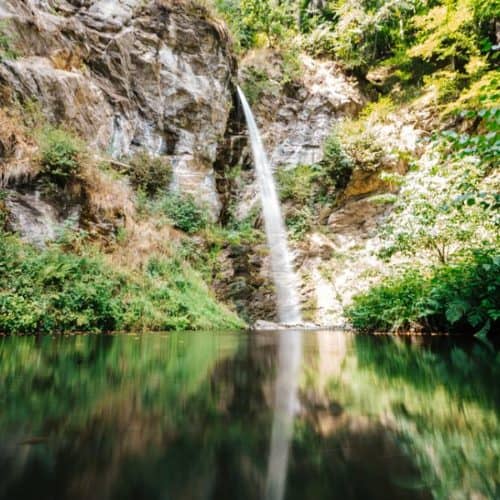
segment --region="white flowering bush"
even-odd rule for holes
[[[446,134],[437,142],[431,152],[419,161],[416,169],[407,175],[394,209],[382,231],[385,245],[381,255],[387,257],[399,252],[410,255],[422,253],[433,256],[443,263],[447,262],[451,255],[469,248],[498,244],[500,176],[494,169],[495,156],[490,152],[498,147],[498,131],[492,130],[491,123],[486,129],[487,134],[467,135],[458,136]],[[483,143],[475,138],[489,136],[488,142],[484,143],[484,150],[472,149],[471,144]],[[499,120],[494,113],[494,121]]]

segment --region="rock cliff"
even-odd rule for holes
[[[208,205],[214,218],[218,216],[221,207],[212,166],[216,159],[218,144],[224,134],[232,103],[231,79],[236,68],[225,27],[210,17],[208,12],[187,2],[156,0],[148,3],[138,0],[5,0],[0,8],[0,19],[14,41],[17,57],[0,63],[0,84],[7,95],[24,104],[35,101],[51,123],[68,124],[100,154],[108,154],[118,158],[138,149],[169,157],[173,166],[172,187],[193,193]]]

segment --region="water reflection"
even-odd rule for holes
[[[499,498],[500,408],[500,356],[485,344],[437,339],[420,343],[383,338],[353,337],[340,332],[251,334],[222,334],[208,333],[130,336],[96,336],[61,338],[2,338],[0,347],[0,499],[218,499],[261,499],[271,492],[286,499]],[[304,355],[300,364],[300,338]],[[280,335],[284,340],[281,351],[278,342]]]
[[[281,331],[279,335],[278,343],[279,347],[278,360],[278,367],[276,381],[274,411],[266,485],[266,500],[282,500],[284,496],[289,457],[289,451],[293,433],[294,418],[298,407],[297,391],[300,373],[300,365],[302,358],[302,346],[301,331]]]

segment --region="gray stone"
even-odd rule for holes
[[[0,11],[0,21],[5,20],[15,33],[19,51],[27,57],[0,63],[0,83],[11,88],[21,100],[38,100],[46,116],[54,123],[69,123],[89,142],[117,157],[130,154],[134,149],[143,148],[154,154],[172,156],[174,168],[173,188],[195,194],[198,200],[205,203],[214,218],[218,217],[221,205],[216,188],[213,168],[219,143],[225,132],[232,101],[231,79],[236,67],[224,29],[208,17],[185,12],[180,3],[163,1],[145,2],[138,0],[67,0],[56,3],[33,0],[5,0]]]

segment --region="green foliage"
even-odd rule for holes
[[[484,74],[477,80],[473,82],[470,86],[462,91],[458,99],[448,104],[445,110],[445,114],[456,114],[461,112],[465,109],[474,111],[478,111],[482,109],[497,107],[500,99],[500,70],[491,70]]]
[[[439,104],[449,103],[457,100],[468,81],[467,77],[455,71],[441,70],[443,71],[438,71],[429,76],[423,78],[424,83],[429,87],[435,87],[437,94],[437,99]]]
[[[366,332],[402,330],[417,326],[431,331],[433,330],[484,335],[500,325],[500,253],[492,249],[472,251],[451,264],[442,264],[434,268],[428,277],[418,270],[408,270],[400,276],[389,278],[367,292],[354,298],[353,305],[346,309],[346,313],[355,328]]]
[[[346,309],[346,315],[356,329],[366,332],[387,331],[392,331],[415,326],[422,317],[422,311],[426,310],[425,298],[428,293],[428,285],[424,277],[417,270],[408,270],[401,276],[388,278],[380,285],[373,288],[365,294],[354,296],[353,305]]]
[[[318,223],[321,210],[324,206],[334,203],[335,197],[335,191],[339,186],[339,171],[338,164],[334,162],[333,157],[329,156],[327,161],[325,160],[319,164],[311,165],[301,165],[288,169],[281,169],[277,171],[277,181],[281,200],[285,203],[285,219],[290,235],[294,239],[300,239]]]
[[[436,257],[444,264],[453,254],[471,247],[498,243],[499,212],[498,182],[491,173],[499,151],[500,143],[498,131],[499,113],[493,108],[478,112],[466,112],[463,116],[480,121],[479,132],[474,134],[459,134],[454,131],[445,131],[437,141],[435,149],[436,161],[424,163],[416,170],[407,175],[393,212],[387,220],[382,232],[386,245],[381,255],[387,257],[399,252],[408,255],[417,255],[424,252]]]
[[[40,162],[42,167],[41,172],[53,180],[58,183],[64,183],[79,174],[81,168],[82,158],[84,151],[82,143],[72,134],[60,128],[44,128],[39,138],[39,142],[41,154]]]
[[[0,63],[2,60],[15,59],[18,57],[18,53],[13,47],[13,40],[11,36],[7,30],[7,22],[0,22]]]
[[[300,165],[294,168],[277,170],[277,180],[282,201],[291,201],[298,205],[308,205],[311,210],[317,204],[324,204],[333,200],[336,190],[345,188],[351,177],[355,164],[351,155],[347,152],[344,144],[339,137],[338,128],[334,128],[326,140],[323,147],[323,159],[320,163],[312,165]]]
[[[417,44],[411,48],[410,53],[411,57],[419,57],[429,60],[451,62],[453,68],[463,67],[471,57],[479,53],[477,40],[473,22],[473,11],[470,0],[458,0],[451,2],[447,2],[442,5],[438,5],[432,8],[426,13],[413,19],[418,32]]]
[[[130,179],[132,185],[135,189],[140,190],[151,196],[155,196],[162,192],[167,190],[172,177],[172,168],[170,162],[164,158],[150,155],[148,152],[143,150],[131,157],[128,162],[129,166],[127,173]]]
[[[95,256],[80,256],[64,252],[58,246],[40,251],[19,242],[17,238],[1,232],[0,237],[0,333],[47,333],[69,331],[107,331],[116,330],[141,331],[146,330],[217,329],[239,328],[243,325],[236,316],[216,302],[199,275],[173,258],[152,257],[143,272],[115,271],[103,260]]]
[[[293,13],[293,2],[289,1],[281,2],[275,2],[271,0],[215,0],[215,6],[229,24],[239,46],[246,49],[258,46],[269,45],[274,46],[278,45],[291,37],[295,31],[295,21]]]
[[[309,206],[304,206],[299,208],[294,208],[288,211],[286,215],[286,224],[291,238],[295,240],[300,240],[309,232],[314,224],[315,218],[313,211]]]
[[[207,210],[196,202],[194,196],[177,193],[170,193],[162,199],[160,203],[161,208],[172,222],[174,226],[188,233],[192,234],[197,232],[206,227],[209,221]]]
[[[298,80],[299,82],[303,72],[303,70],[300,59],[300,54],[299,50],[295,47],[289,47],[286,49],[282,50],[281,57],[282,55],[282,61],[281,68],[282,72],[281,85],[285,86],[296,83]]]
[[[417,7],[417,1],[395,0],[387,2],[359,2],[355,0],[346,0],[337,4],[336,13],[338,20],[334,29],[334,52],[337,57],[342,60],[347,67],[354,69],[360,69],[364,71],[376,61],[393,54],[398,45],[405,41],[408,25],[411,21],[411,16]]]
[[[0,331],[7,333],[27,333],[61,331],[88,331],[116,329],[121,323],[123,308],[118,300],[118,296],[122,282],[118,276],[110,272],[99,260],[62,253],[56,249],[39,252],[29,246],[20,244],[17,239],[2,232],[0,238]]]
[[[447,329],[460,332],[473,331],[480,335],[484,335],[490,331],[494,331],[500,323],[500,255],[498,251],[488,250],[477,250],[470,257],[464,259],[453,265],[438,267],[430,282],[431,286],[429,304],[434,310],[429,321],[439,329]]]
[[[185,330],[238,329],[244,326],[239,318],[217,302],[198,273],[180,261],[177,257],[168,259],[163,257],[152,256],[149,261],[142,275],[129,277],[129,295],[125,298],[125,307],[123,321],[123,327],[128,331],[173,330]]]
[[[330,183],[337,189],[342,189],[346,187],[351,177],[354,166],[353,160],[345,150],[339,138],[337,130],[334,129],[324,144],[324,157],[321,164],[327,175],[328,181]]]
[[[453,130],[444,131],[442,135],[451,147],[455,158],[460,159],[467,157],[475,157],[483,167],[493,167],[500,155],[500,108],[487,108],[487,109],[463,111],[461,115],[464,119],[480,121],[481,132],[474,134],[466,133],[460,134]]]
[[[396,84],[406,86],[422,82],[422,77],[438,71],[442,73],[431,80],[439,86],[441,103],[452,102],[460,92],[476,82],[497,65],[499,54],[496,45],[495,19],[500,8],[498,0],[438,0],[430,2],[419,0],[330,0],[313,4],[308,0],[297,2],[289,0],[281,2],[249,0],[216,0],[216,6],[230,26],[240,47],[245,50],[269,45],[278,46],[287,51],[291,47],[297,46],[314,56],[335,59],[358,76],[365,76],[373,67],[386,68],[389,72],[388,85],[383,87],[384,92],[391,90]],[[294,56],[289,59],[296,64],[298,57]],[[445,76],[454,76],[451,80]]]
[[[318,170],[315,166],[309,165],[299,165],[295,167],[287,169],[283,168],[277,170],[276,179],[279,187],[280,197],[282,201],[292,201],[298,205],[304,205],[314,197],[315,191],[315,182],[318,176]]]

